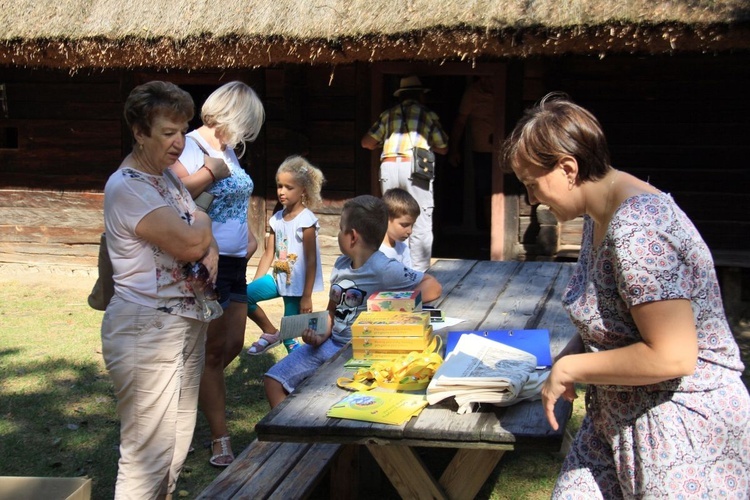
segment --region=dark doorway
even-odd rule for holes
[[[493,213],[489,205],[489,195],[485,203],[478,201],[475,187],[473,158],[470,140],[460,141],[462,150],[461,161],[455,166],[450,164],[448,156],[437,155],[435,187],[435,207],[433,215],[433,258],[443,258],[490,259],[492,251],[491,235],[496,219],[504,217],[504,212]],[[383,110],[395,103],[392,93],[398,87],[401,76],[417,75],[429,92],[425,94],[425,104],[437,114],[446,133],[450,136],[459,111],[459,106],[466,88],[481,75],[492,76],[495,82],[495,95],[503,96],[500,104],[504,103],[504,95],[506,72],[503,64],[479,64],[475,66],[448,63],[438,66],[426,64],[402,62],[375,64],[372,72],[373,97],[371,114],[374,118]],[[504,113],[496,109],[497,137],[503,138]],[[489,187],[493,184],[492,174],[488,172],[481,175],[480,182]],[[377,160],[373,157],[372,169],[377,169]],[[505,233],[502,227],[498,234]],[[462,135],[468,134],[468,127]]]

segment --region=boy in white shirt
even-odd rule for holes
[[[412,233],[414,224],[420,214],[420,208],[414,197],[404,189],[398,188],[393,188],[386,191],[382,198],[388,210],[388,226],[386,234],[379,250],[388,257],[396,259],[407,267],[412,267],[410,252],[407,241]]]

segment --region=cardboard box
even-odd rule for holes
[[[424,337],[430,325],[429,313],[423,312],[376,312],[366,311],[359,314],[351,328],[353,337],[389,336],[412,337]]]
[[[352,348],[352,358],[358,360],[382,361],[388,360],[392,360],[401,356],[407,355],[409,353],[413,350],[403,350],[389,351],[365,349]]]
[[[433,337],[432,330],[430,326],[423,337],[415,336],[408,337],[398,336],[379,336],[357,337],[352,337],[352,346],[355,351],[358,349],[363,350],[378,351],[403,351],[407,352],[416,351],[422,351],[427,348]]]
[[[410,312],[422,310],[421,291],[379,291],[372,294],[367,301],[367,309],[374,312],[383,311],[391,311]]]
[[[5,476],[0,478],[0,500],[90,500],[91,496],[92,483],[91,479],[82,477],[72,478],[38,477],[15,477]]]

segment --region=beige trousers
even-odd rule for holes
[[[145,500],[165,497],[174,491],[191,443],[196,421],[200,380],[204,363],[206,323],[196,320],[173,315],[125,301],[115,296],[105,312],[101,329],[103,357],[113,382],[117,401],[117,411],[121,421],[120,440],[120,455],[115,493],[115,500]]]

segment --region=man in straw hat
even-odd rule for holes
[[[381,193],[391,188],[401,188],[407,190],[417,201],[421,209],[420,214],[415,223],[409,242],[413,268],[422,271],[426,270],[430,263],[433,242],[432,219],[434,204],[433,181],[412,177],[411,172],[412,148],[417,147],[431,150],[444,156],[448,151],[448,137],[440,124],[439,117],[423,104],[424,94],[429,91],[416,75],[401,78],[399,88],[392,94],[399,99],[399,103],[380,114],[379,118],[362,138],[361,143],[364,148],[372,150],[382,147],[380,173]]]

